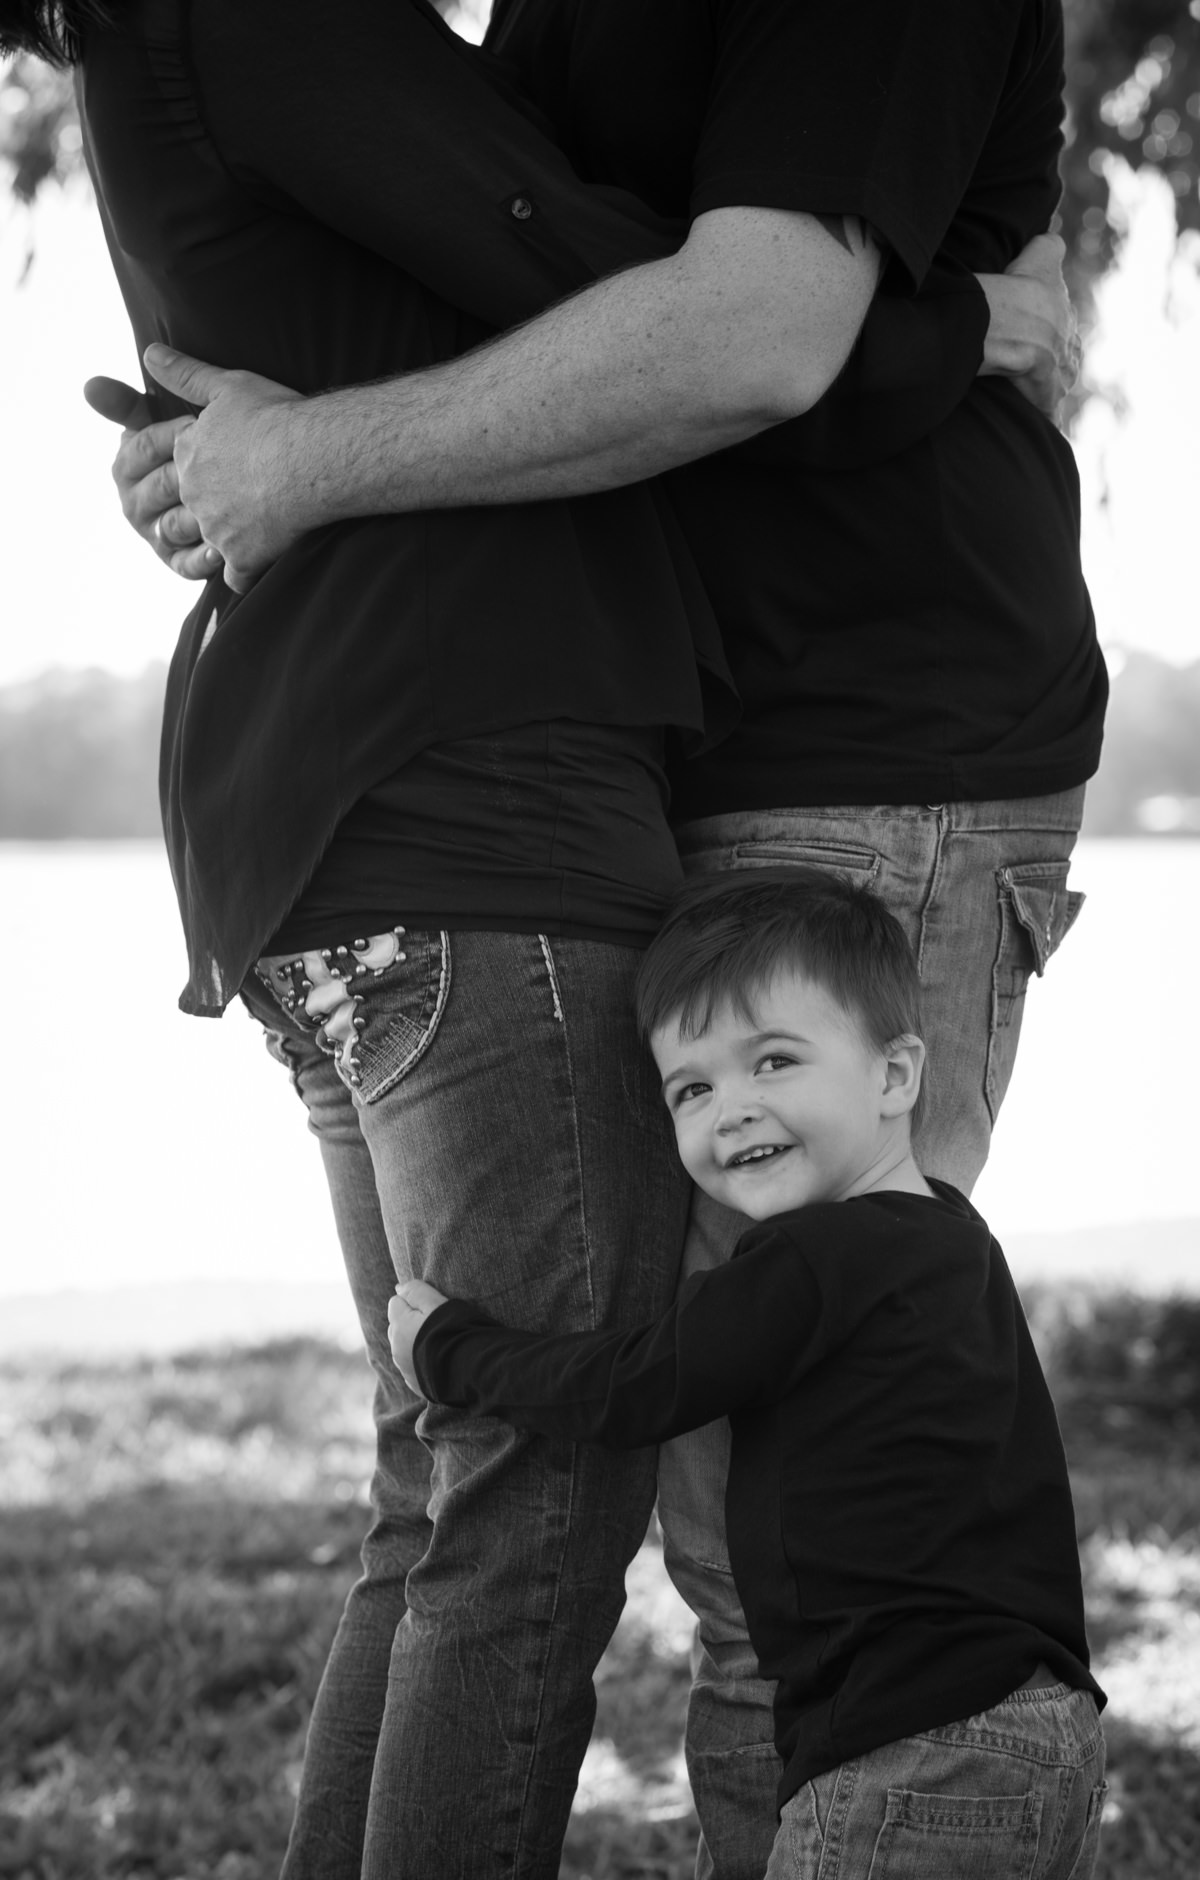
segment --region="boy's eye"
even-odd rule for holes
[[[772,1053],[767,1056],[760,1062],[759,1069],[776,1070],[785,1069],[794,1066],[796,1060],[788,1054]]]
[[[677,1108],[686,1102],[695,1098],[709,1091],[711,1086],[702,1082],[695,1082],[678,1088],[674,1094],[673,1100],[673,1107]]]

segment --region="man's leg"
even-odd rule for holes
[[[355,1091],[396,1271],[477,1300],[510,1324],[557,1331],[636,1323],[665,1307],[675,1281],[688,1197],[648,1057],[635,1037],[631,995],[637,955],[627,949],[511,934],[405,935],[406,962],[368,986],[354,1058]],[[625,1568],[644,1536],[654,1496],[654,1452],[621,1455],[549,1441],[433,1404],[422,1409],[416,1428],[431,1457],[431,1543],[407,1577],[407,1608],[395,1633],[364,1848],[363,1880],[552,1880],[594,1712],[592,1674],[623,1605]],[[377,1335],[386,1339],[386,1301],[380,1300]]]
[[[969,1192],[986,1159],[992,1127],[1011,1076],[1028,977],[1041,969],[1077,914],[1081,898],[1066,890],[1067,865],[1082,813],[1083,791],[1004,803],[752,812],[707,819],[677,831],[681,855],[689,875],[788,862],[830,868],[875,890],[901,922],[918,958],[930,1067],[927,1111],[916,1141],[921,1168]],[[698,1617],[698,1670],[688,1717],[689,1768],[704,1837],[697,1868],[699,1880],[762,1880],[774,1835],[774,1799],[766,1806],[771,1737],[770,1687],[759,1681],[729,1569],[724,1537],[725,1425],[716,1425],[664,1446],[660,1454],[660,1514],[668,1569]],[[685,1251],[685,1274],[728,1256],[742,1222],[697,1196]]]

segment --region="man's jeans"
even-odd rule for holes
[[[1066,890],[1068,863],[1082,813],[1082,789],[1044,798],[936,806],[771,810],[703,819],[676,831],[685,870],[692,876],[785,861],[832,869],[877,892],[904,926],[919,965],[929,1059],[928,1106],[915,1143],[921,1168],[969,1192],[987,1157],[990,1133],[1012,1072],[1028,976],[1041,972],[1078,913],[1083,898]],[[773,1747],[772,1687],[760,1680],[730,1570],[723,1526],[729,1428],[723,1421],[670,1442],[660,1451],[659,1508],[668,1570],[699,1621],[696,1666],[688,1720],[687,1761],[703,1834],[697,1880],[763,1880],[775,1830],[779,1764]],[[745,1222],[696,1193],[683,1263],[686,1274],[726,1260]]]
[[[412,1397],[391,1363],[386,1308],[398,1277],[418,1276],[449,1294],[474,1297],[513,1326],[565,1330],[635,1324],[665,1309],[675,1283],[688,1199],[651,1063],[635,1037],[631,1008],[637,952],[613,946],[519,935],[410,933],[348,952],[345,990],[316,964],[316,988],[278,962],[245,996],[304,1100],[323,1155],[348,1272],[376,1379],[377,1461],[362,1576],[348,1597],[313,1715],[285,1880],[552,1880],[595,1707],[591,1675],[622,1609],[624,1569],[645,1535],[654,1497],[654,1450],[622,1455],[554,1443]]]
[[[1097,1856],[1104,1797],[1104,1746],[1093,1696],[1060,1684],[1023,1690],[982,1714],[886,1745],[805,1783],[784,1809],[765,1880],[968,1880],[1090,1880]]]

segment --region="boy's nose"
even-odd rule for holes
[[[758,1121],[762,1114],[761,1107],[750,1098],[743,1094],[730,1098],[722,1104],[716,1123],[718,1133],[724,1137]]]

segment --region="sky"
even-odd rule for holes
[[[120,517],[109,473],[117,433],[83,404],[81,386],[94,373],[136,379],[134,350],[87,188],[77,184],[66,193],[48,191],[33,216],[9,203],[0,206],[0,522],[3,556],[0,595],[0,686],[57,666],[97,665],[128,673],[168,654],[194,591],[160,567]],[[1142,648],[1182,665],[1200,657],[1200,565],[1195,554],[1197,470],[1196,438],[1200,436],[1200,238],[1188,238],[1176,255],[1170,190],[1156,175],[1117,174],[1116,199],[1129,228],[1121,264],[1103,285],[1086,371],[1112,395],[1089,401],[1075,438],[1084,498],[1083,548],[1102,640],[1108,648]],[[37,252],[23,285],[19,285],[31,236]]]

